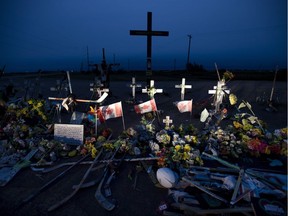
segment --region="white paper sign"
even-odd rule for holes
[[[84,125],[66,124],[55,124],[54,127],[54,139],[60,142],[61,142],[73,145],[79,145],[83,144],[84,136]]]

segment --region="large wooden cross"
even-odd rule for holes
[[[179,85],[175,85],[175,88],[181,88],[181,100],[184,100],[185,93],[185,89],[187,88],[191,89],[192,87],[192,85],[185,85],[185,78],[182,78],[182,83]]]
[[[152,36],[169,36],[169,32],[167,31],[152,31],[152,12],[147,12],[147,30],[130,30],[130,35],[145,36],[147,36],[147,63],[146,61],[147,66],[146,73],[147,81],[147,85],[149,85],[152,75]]]

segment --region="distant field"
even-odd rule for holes
[[[218,79],[216,71],[195,72],[191,72],[180,70],[182,71],[153,71],[153,76],[152,74],[153,79],[158,80],[168,81],[178,79],[183,77],[184,78],[192,80],[202,79],[213,80]],[[234,80],[274,80],[275,71],[242,70],[238,70],[236,71],[231,71],[234,75]],[[146,71],[113,71],[110,75],[110,81],[122,81],[131,80],[131,77],[136,77],[137,80],[142,81],[146,80]],[[96,74],[92,72],[72,72],[70,76],[76,77],[80,77],[83,79],[95,79]],[[287,81],[287,69],[282,69],[277,72],[277,81]],[[48,72],[44,71],[41,75],[43,77],[48,77],[52,76],[61,78],[66,74],[62,72]],[[25,72],[21,73],[5,73],[4,76],[33,76],[33,77],[38,75],[38,73],[28,73]],[[223,70],[219,70],[220,76],[226,71]]]

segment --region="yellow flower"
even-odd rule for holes
[[[108,150],[112,150],[114,147],[112,143],[105,143],[104,142],[103,147]]]
[[[175,145],[175,150],[178,151],[181,149],[181,145]]]
[[[197,136],[192,136],[192,141],[194,144],[198,142]]]
[[[191,148],[189,144],[185,144],[184,149],[185,152],[190,152]]]
[[[95,158],[97,154],[97,149],[93,146],[91,150],[91,154],[92,158]]]
[[[233,124],[236,129],[242,128],[244,126],[242,124],[236,121],[233,121]]]
[[[190,157],[190,155],[186,152],[184,152],[183,155],[183,160],[188,160]]]

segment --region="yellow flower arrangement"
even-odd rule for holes
[[[114,145],[111,143],[105,143],[102,145],[104,149],[109,150],[113,150],[114,149]]]

